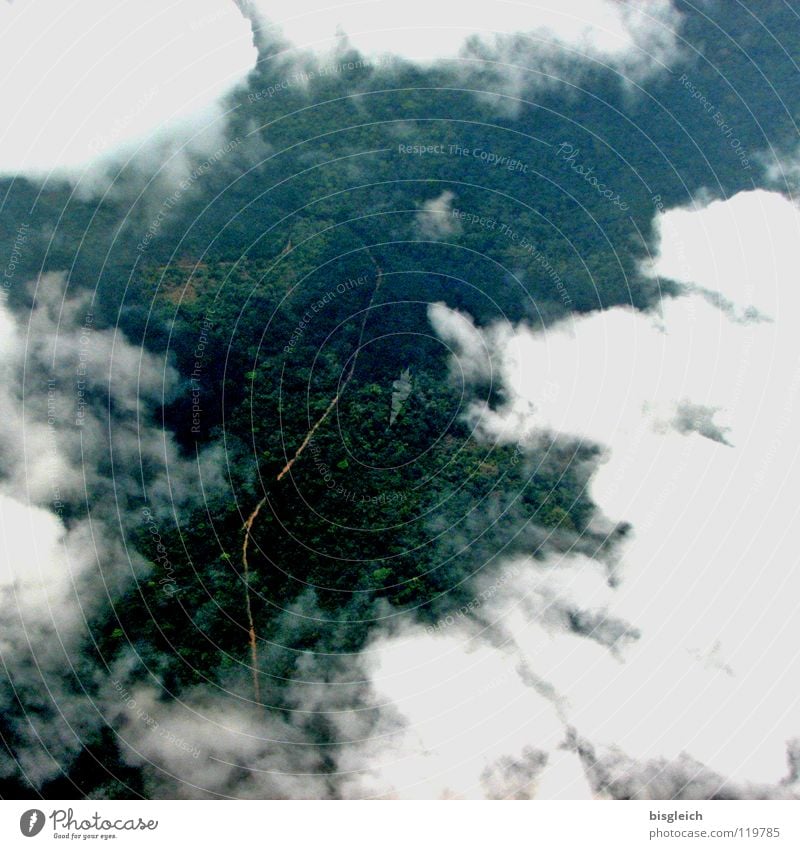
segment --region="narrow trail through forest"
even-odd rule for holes
[[[321,415],[308,431],[292,457],[287,462],[275,479],[275,483],[279,483],[288,473],[307,447],[317,430],[321,427],[338,404],[354,374],[369,314],[379,291],[382,281],[382,271],[368,247],[364,247],[376,271],[376,282],[368,305],[364,311],[356,349],[349,369],[337,392]],[[260,690],[258,674],[258,645],[254,619],[252,610],[248,553],[253,527],[268,498],[267,492],[250,514],[243,527],[244,535],[242,546],[242,562],[245,590],[246,612],[249,635],[249,641],[255,700],[260,703]]]

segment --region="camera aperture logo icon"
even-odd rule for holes
[[[20,818],[20,829],[22,834],[27,837],[33,837],[39,834],[42,830],[45,824],[45,815],[41,810],[35,809],[30,809],[22,814]]]

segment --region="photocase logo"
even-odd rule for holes
[[[412,379],[410,370],[407,368],[401,372],[400,377],[392,383],[393,390],[391,402],[391,409],[389,425],[391,427],[402,410],[405,403],[412,391]]]
[[[39,834],[45,825],[45,815],[41,810],[35,809],[31,809],[22,814],[20,821],[20,829],[23,835],[29,837],[33,837]]]

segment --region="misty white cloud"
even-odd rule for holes
[[[727,201],[711,201],[701,209],[686,208],[670,210],[656,219],[659,242],[658,254],[647,267],[649,273],[681,282],[689,287],[719,295],[735,309],[735,314],[746,317],[748,307],[771,319],[778,319],[781,309],[794,307],[792,287],[786,282],[797,256],[797,214],[791,202],[776,192],[757,190],[739,193]]]
[[[497,38],[522,33],[530,33],[539,49],[566,48],[624,67],[641,66],[664,60],[674,48],[679,17],[669,0],[649,0],[635,4],[618,3],[611,0],[526,0],[514,3],[492,0],[460,4],[457,9],[444,3],[433,4],[418,0],[401,3],[383,0],[327,4],[314,0],[285,1],[251,0],[250,5],[298,47],[324,53],[336,48],[344,34],[352,45],[366,55],[397,54],[410,59],[426,61],[456,57],[470,38],[479,37],[485,45],[495,45]]]
[[[436,303],[429,306],[428,315],[430,322],[438,337],[457,353],[451,364],[455,376],[469,382],[481,380],[491,380],[492,372],[491,352],[494,346],[487,342],[485,331],[477,329],[471,316],[448,308],[443,303]]]
[[[35,787],[61,773],[103,723],[102,711],[92,702],[91,692],[105,687],[107,671],[83,658],[88,622],[152,568],[130,542],[129,533],[142,528],[141,506],[146,502],[163,527],[222,486],[221,455],[212,449],[196,458],[183,458],[172,437],[153,421],[153,414],[178,384],[175,371],[113,330],[96,328],[89,295],[68,293],[64,274],[47,274],[37,281],[35,306],[25,315],[14,314],[0,303],[0,404],[4,412],[0,426],[0,646],[4,664],[0,681],[0,715],[13,736],[12,757],[5,748],[0,753],[0,777],[26,777]]]
[[[536,617],[542,645],[562,637],[573,647],[588,642],[568,632],[561,605],[570,585],[585,579],[593,587],[581,600],[571,599],[569,606],[592,609],[608,591],[597,578],[597,565],[580,558],[568,558],[560,565],[559,576],[529,560],[506,565],[513,575],[499,590],[486,579],[475,584],[476,600],[482,600],[478,622],[473,616],[446,618],[436,628],[409,627],[377,639],[363,652],[363,661],[374,695],[374,702],[392,722],[377,725],[369,739],[346,750],[339,763],[341,771],[360,773],[345,785],[347,795],[401,798],[589,798],[592,792],[573,746],[563,706],[516,644],[517,635],[509,631],[519,599],[531,606],[526,615]]]
[[[237,704],[210,689],[199,689],[180,700],[161,701],[154,689],[142,686],[131,688],[117,686],[108,696],[109,718],[123,741],[123,755],[129,763],[143,768],[148,794],[153,798],[205,798],[209,797],[301,799],[326,797],[328,793],[321,752],[302,731],[276,714]]]
[[[443,239],[460,232],[460,222],[452,215],[453,210],[452,205],[455,196],[453,192],[445,190],[440,195],[425,201],[416,216],[416,223],[423,237],[430,239]]]
[[[507,399],[494,411],[475,404],[470,414],[488,440],[519,441],[531,447],[552,436],[601,445],[607,452],[591,483],[591,496],[607,518],[633,524],[615,565],[615,586],[603,599],[602,616],[632,628],[638,636],[610,651],[598,640],[546,636],[546,617],[522,603],[502,616],[502,624],[537,677],[557,693],[566,720],[602,763],[625,763],[629,775],[638,775],[640,794],[663,791],[665,776],[695,788],[772,786],[772,796],[787,792],[788,750],[800,732],[798,692],[800,628],[793,610],[800,586],[795,560],[800,540],[800,460],[793,435],[800,427],[800,344],[795,329],[800,303],[797,279],[800,212],[783,196],[756,190],[692,210],[671,210],[658,220],[660,248],[648,271],[686,283],[688,293],[663,303],[658,313],[646,314],[620,308],[569,319],[541,332],[501,324],[484,335],[489,360],[470,367],[499,374]],[[455,356],[464,360],[485,354],[473,338]],[[442,307],[431,311],[434,327],[442,327]]]
[[[148,0],[125,0],[109,4],[96,0],[18,0],[0,5],[0,110],[4,118],[0,139],[0,173],[48,174],[51,170],[72,175],[96,160],[165,132],[181,131],[186,138],[220,118],[218,99],[242,80],[257,61],[250,24],[230,0],[171,0],[167,4]]]

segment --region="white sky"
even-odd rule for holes
[[[12,4],[0,2],[0,113],[4,118],[0,136],[0,173],[47,173],[52,169],[79,169],[107,152],[144,139],[179,122],[201,117],[207,121],[218,98],[244,77],[257,61],[250,25],[228,0],[18,0]]]

